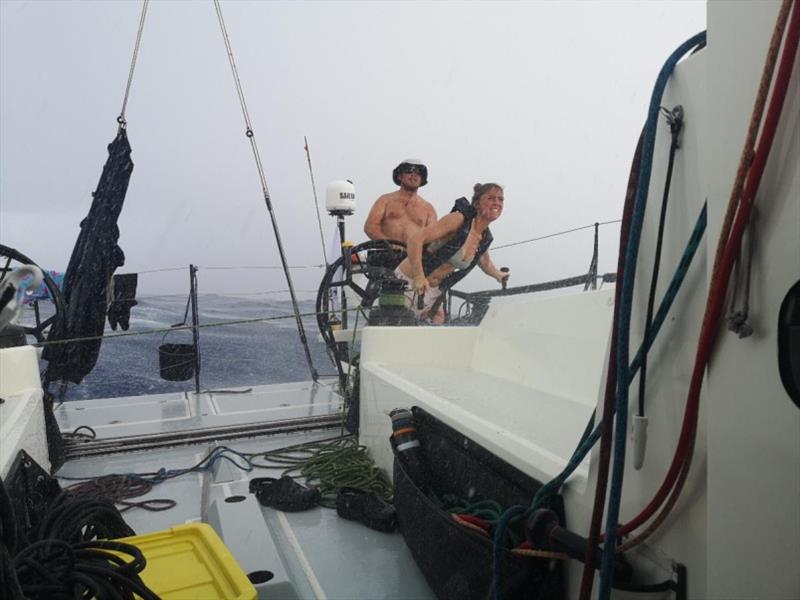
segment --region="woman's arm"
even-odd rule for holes
[[[484,273],[496,279],[500,283],[509,276],[508,272],[500,271],[494,264],[487,250],[481,257],[478,262],[478,265]]]
[[[463,223],[464,217],[460,212],[453,212],[443,217],[434,224],[418,231],[410,237],[407,243],[407,254],[411,269],[411,275],[414,282],[414,286],[417,291],[423,291],[428,285],[423,269],[422,258],[423,246],[433,241],[445,239],[455,233]]]

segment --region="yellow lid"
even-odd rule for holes
[[[355,245],[354,242],[347,240],[346,240],[342,242],[342,247],[345,248],[351,248]]]
[[[258,593],[233,556],[210,525],[202,523],[190,523],[159,532],[124,538],[119,541],[137,546],[144,553],[147,563],[141,574],[142,581],[155,593],[164,600],[185,600],[190,598],[208,600],[256,600]]]

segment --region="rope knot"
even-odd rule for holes
[[[747,322],[748,314],[744,311],[739,310],[727,316],[728,328],[729,330],[737,334],[740,339],[748,337],[752,335],[754,331],[753,327]]]

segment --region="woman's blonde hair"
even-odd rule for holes
[[[476,207],[481,197],[486,193],[496,188],[503,192],[503,187],[496,183],[476,183],[473,188],[474,192],[471,202],[472,206]]]

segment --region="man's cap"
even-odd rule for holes
[[[393,171],[393,180],[396,185],[400,185],[400,175],[403,173],[412,172],[416,172],[420,174],[421,180],[420,186],[426,185],[428,180],[428,171],[426,166],[420,160],[408,158],[401,162]]]

